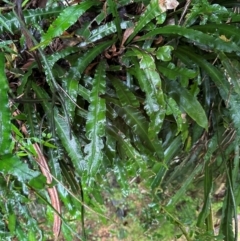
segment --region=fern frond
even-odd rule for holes
[[[12,151],[10,150],[11,144],[11,114],[8,99],[8,94],[9,88],[7,78],[5,74],[5,61],[4,54],[0,52],[0,87],[1,85],[0,92],[0,101],[1,105],[0,112],[0,156],[3,155],[8,154]]]
[[[43,34],[41,42],[37,47],[39,46],[46,47],[52,40],[54,38],[63,35],[61,34],[77,21],[77,19],[91,7],[95,5],[96,7],[99,3],[100,2],[93,0],[89,0],[91,1],[85,1],[77,5],[67,7],[62,10],[60,14],[55,21],[54,20],[45,34]]]
[[[103,157],[102,150],[104,146],[102,138],[105,134],[106,114],[106,104],[104,99],[100,97],[103,94],[105,94],[106,82],[105,65],[105,61],[101,61],[98,66],[93,80],[92,89],[90,95],[90,105],[88,111],[86,126],[86,136],[90,142],[90,143],[85,146],[84,150],[87,155],[86,155],[85,159],[88,164],[88,181],[90,182],[97,172],[101,164]]]

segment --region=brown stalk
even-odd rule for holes
[[[59,215],[60,213],[61,215],[61,209],[60,202],[57,190],[55,186],[47,189],[51,202],[52,206],[57,212],[54,213],[53,232],[55,239],[56,241],[60,233],[61,227],[61,219]],[[39,147],[38,143],[34,143],[33,146],[37,154],[35,158],[39,166],[42,173],[46,178],[47,180],[47,184],[51,184],[52,180],[53,180],[47,161],[42,152],[40,147]],[[29,136],[27,130],[26,126],[23,124],[19,123],[21,126],[22,132],[23,132],[25,136]],[[18,109],[13,112],[13,116],[17,116],[20,112]]]
[[[61,208],[59,199],[56,187],[55,186],[51,188],[49,188],[47,189],[51,200],[51,203],[54,208],[58,213],[54,212],[54,217],[53,232],[56,239],[59,235],[61,227],[61,220],[59,216],[59,215],[61,212]],[[33,146],[37,154],[36,160],[38,163],[42,173],[46,178],[47,180],[47,184],[51,184],[52,180],[52,176],[51,176],[49,167],[48,166],[46,159],[43,154],[37,142]]]
[[[22,10],[22,0],[16,0],[16,5],[15,9],[19,22],[21,30],[22,33],[26,41],[26,45],[29,51],[30,50],[35,46],[32,39],[33,37],[28,30],[25,23],[25,19]],[[32,51],[32,54],[37,64],[40,71],[42,70],[41,60],[40,59],[37,52],[36,51]]]

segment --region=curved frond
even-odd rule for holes
[[[104,146],[102,138],[105,134],[106,114],[106,104],[104,99],[100,97],[103,94],[105,94],[106,83],[105,62],[100,62],[96,70],[92,85],[92,89],[90,95],[90,104],[88,110],[87,120],[86,125],[86,135],[90,143],[85,146],[84,150],[87,155],[85,159],[88,165],[88,170],[89,182],[92,178],[96,174],[102,161],[103,157],[102,150]]]
[[[33,170],[29,168],[27,164],[22,162],[17,156],[13,156],[12,154],[8,154],[4,155],[1,155],[0,158],[0,172],[6,175],[12,175],[16,177],[19,181],[23,183],[39,175],[39,172]]]
[[[190,28],[193,29],[207,33],[218,34],[221,38],[227,42],[229,41],[233,42],[237,44],[240,44],[240,34],[239,29],[238,27],[227,24],[208,24],[204,25],[195,25]]]
[[[47,31],[42,37],[41,43],[39,45],[43,47],[46,47],[52,40],[55,37],[61,36],[64,31],[68,29],[71,25],[75,23],[80,16],[87,10],[94,5],[98,5],[99,3],[100,2],[93,0],[89,0],[91,1],[85,1],[77,5],[71,6],[64,9],[60,14],[56,20],[52,22],[52,23]]]
[[[120,80],[112,76],[109,76],[111,82],[114,86],[116,90],[116,93],[119,99],[122,106],[126,106],[139,107],[139,103],[135,95],[131,92],[127,86],[123,84]]]
[[[135,37],[137,33],[141,30],[153,19],[157,17],[162,14],[163,17],[162,22],[165,20],[165,15],[162,10],[161,11],[160,5],[158,0],[151,0],[143,14],[141,15],[139,20],[134,28],[134,30],[133,32],[128,39],[127,42],[128,43]]]
[[[78,140],[74,134],[73,133],[70,139],[69,132],[69,126],[67,120],[66,120],[62,117],[60,117],[57,111],[53,112],[52,107],[53,106],[46,101],[43,101],[43,107],[50,119],[52,118],[52,115],[54,115],[54,119],[55,125],[52,126],[56,126],[57,132],[66,151],[71,159],[72,162],[76,170],[79,175],[80,176],[86,168],[86,166],[81,150],[81,145]],[[32,83],[32,86],[38,98],[45,100],[49,99],[49,97],[45,91],[40,88],[34,83]]]
[[[159,132],[161,128],[164,119],[165,113],[165,103],[161,80],[159,73],[157,71],[154,58],[149,54],[136,48],[133,48],[134,53],[137,55],[140,60],[139,65],[136,60],[133,59],[134,67],[132,67],[131,73],[135,76],[138,81],[141,88],[146,94],[146,99],[144,104],[148,115],[149,115],[151,121],[150,122],[148,132],[150,139],[154,139]]]
[[[75,77],[80,77],[83,72],[92,61],[100,54],[106,49],[112,45],[115,41],[116,40],[109,40],[94,46],[94,48],[92,48],[85,53],[84,54],[82,57],[80,57],[71,69],[70,72],[71,75]]]
[[[1,105],[0,112],[0,156],[11,152],[10,148],[11,146],[11,116],[8,99],[8,94],[9,88],[7,79],[5,73],[5,61],[4,54],[0,52],[0,101]]]
[[[229,41],[227,42],[218,37],[203,33],[203,32],[180,26],[172,25],[174,26],[167,26],[153,30],[137,40],[140,41],[148,38],[154,36],[162,34],[169,35],[176,35],[183,36],[189,40],[192,43],[196,45],[205,50],[218,50],[230,53],[233,52],[240,52],[240,48],[235,42]]]
[[[166,84],[167,89],[170,96],[178,103],[180,107],[184,109],[189,116],[194,120],[195,120],[198,125],[206,129],[208,129],[208,120],[205,112],[201,105],[197,100],[189,91],[184,88],[177,82],[171,81],[167,81]]]
[[[43,19],[46,19],[50,17],[58,15],[63,9],[62,7],[58,7],[52,8],[47,7],[45,8],[40,8],[27,10],[23,11],[24,17],[27,24],[38,24],[38,20],[39,21]],[[5,24],[1,25],[0,26],[0,32],[1,34],[5,31],[7,30],[11,32],[15,32],[15,31],[20,29],[20,24],[16,16],[13,12],[9,12],[11,13],[2,14],[1,12],[1,17],[0,17]]]
[[[136,109],[130,106],[126,106],[121,108],[117,108],[117,111],[119,115],[123,118],[127,125],[131,127],[133,131],[133,133],[139,137],[143,146],[146,147],[151,151],[153,155],[157,154],[157,157],[161,160],[163,160],[163,153],[161,144],[158,140],[152,139],[149,138],[148,134],[149,124],[145,117]]]

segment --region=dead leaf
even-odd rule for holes
[[[168,10],[176,9],[179,4],[179,2],[175,0],[159,0],[159,5],[162,11],[165,12]]]
[[[134,31],[134,27],[129,27],[131,28],[127,28],[124,33],[123,36],[121,44],[121,46],[122,48],[124,44],[128,38],[133,32]]]

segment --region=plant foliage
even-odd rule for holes
[[[237,240],[238,232],[237,207],[240,203],[239,178],[240,95],[239,72],[240,63],[238,2],[234,1],[161,1],[155,0],[133,1],[127,0],[87,1],[68,1],[66,5],[50,0],[43,6],[28,0],[21,4],[22,16],[14,5],[7,1],[1,2],[0,27],[1,42],[0,67],[0,174],[1,191],[0,214],[1,238],[24,240],[44,240],[61,236],[64,240],[91,240],[91,235],[84,224],[92,214],[103,222],[117,222],[111,215],[105,215],[106,197],[117,190],[127,201],[133,189],[132,180],[139,179],[138,192],[145,190],[146,196],[140,219],[144,219],[142,229],[152,231],[149,237],[144,230],[142,240],[173,240],[182,236],[187,240]],[[221,217],[217,223],[215,209],[219,195],[221,199]],[[118,238],[127,237],[124,227],[119,233]],[[162,224],[157,227],[149,223],[149,219]],[[41,209],[31,212],[32,205],[37,205]],[[40,223],[41,217],[45,222],[44,229]],[[57,190],[53,198],[50,190]],[[222,197],[218,192],[226,190]],[[214,225],[220,226],[218,233]],[[35,44],[29,48],[29,41]]]

